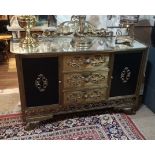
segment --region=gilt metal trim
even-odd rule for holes
[[[48,80],[43,74],[39,74],[35,80],[35,86],[39,91],[40,92],[44,92],[46,89],[48,85]]]
[[[122,71],[120,77],[123,83],[126,83],[130,80],[131,76],[131,69],[130,71],[129,67],[125,67]]]

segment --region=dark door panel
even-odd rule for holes
[[[132,53],[127,53],[123,52],[125,53],[119,53],[115,54],[114,61],[113,73],[112,74],[113,78],[112,80],[110,93],[110,97],[119,96],[127,95],[131,95],[135,93],[137,82],[140,67],[142,56],[142,52]]]
[[[25,93],[26,105],[27,107],[42,106],[47,105],[58,104],[59,102],[59,87],[58,80],[59,82],[58,73],[58,58],[56,57],[51,57],[49,58],[23,58],[22,60],[23,76]]]

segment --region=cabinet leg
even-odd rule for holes
[[[38,127],[42,124],[40,123],[46,123],[53,118],[53,115],[50,115],[50,119],[49,117],[47,118],[43,118],[37,121],[34,121],[25,123],[25,130],[28,131],[38,128],[40,128]]]
[[[38,121],[36,122],[30,122],[26,123],[25,130],[28,131],[32,130],[38,127],[40,122]]]

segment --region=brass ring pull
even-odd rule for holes
[[[85,64],[90,64],[91,62],[91,61],[88,57],[85,61]]]
[[[88,97],[88,95],[86,94],[84,94],[84,98],[87,99]]]

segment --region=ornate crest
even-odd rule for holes
[[[39,74],[36,79],[35,81],[35,85],[37,89],[41,92],[44,92],[46,89],[48,85],[48,80],[43,74]]]
[[[129,67],[125,67],[121,73],[121,76],[120,77],[123,83],[127,83],[129,80],[131,76],[131,69],[130,71]]]

